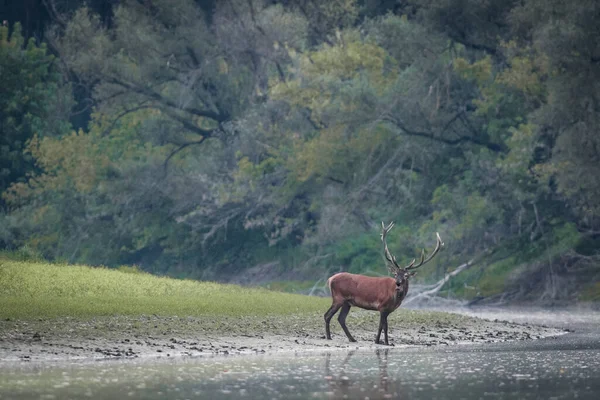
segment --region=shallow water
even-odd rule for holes
[[[600,392],[600,345],[597,321],[582,318],[574,326],[577,332],[559,337],[525,342],[448,346],[433,348],[382,348],[375,350],[289,353],[229,357],[108,361],[50,365],[22,364],[19,368],[0,369],[0,399],[61,398],[78,399],[88,398],[103,399],[131,398],[136,399],[252,398],[269,399],[343,398],[360,399],[392,398],[409,399],[573,399],[597,399]]]

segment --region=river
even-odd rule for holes
[[[570,328],[573,332],[557,337],[530,341],[429,347],[387,348],[383,346],[375,350],[282,352],[274,354],[204,358],[150,359],[64,363],[53,365],[25,364],[16,368],[0,370],[0,399],[117,399],[121,398],[142,399],[236,399],[240,398],[273,399],[343,398],[356,399],[575,399],[597,399],[600,393],[600,314],[568,311],[561,313],[525,310],[491,310],[457,310],[467,314],[518,321],[534,322]]]

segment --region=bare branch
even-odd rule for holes
[[[425,297],[431,296],[439,292],[448,281],[453,277],[457,275],[474,264],[475,259],[473,259],[459,266],[453,271],[447,274],[440,280],[430,289],[421,292],[414,296],[407,298],[405,305]]]
[[[101,136],[106,136],[115,126],[118,121],[123,117],[130,113],[141,110],[142,109],[147,109],[154,108],[150,105],[146,105],[147,101],[144,101],[138,106],[127,109],[121,113],[116,116],[111,123],[109,127],[108,127],[102,132]]]
[[[431,140],[451,145],[456,145],[464,142],[468,142],[485,147],[495,152],[500,152],[504,150],[502,146],[498,144],[484,141],[470,136],[462,136],[456,139],[447,139],[436,136],[433,132],[414,130],[410,129],[401,121],[389,115],[383,117],[382,120],[393,124],[402,130],[407,135],[427,138]],[[461,113],[460,113],[449,121],[454,122],[455,118],[459,118]],[[448,123],[444,129],[447,129],[452,123]]]
[[[112,78],[107,78],[107,81],[114,84],[125,88],[139,94],[142,94],[167,106],[177,110],[181,110],[190,113],[194,115],[212,119],[218,122],[223,122],[227,120],[229,116],[216,112],[189,107],[183,108],[179,107],[176,103],[159,93],[153,90],[147,88],[143,88],[133,84],[125,82],[114,77]]]
[[[200,139],[201,140],[195,141],[186,142],[182,144],[181,144],[168,155],[163,164],[164,171],[166,176],[166,174],[168,169],[168,166],[170,159],[183,150],[189,146],[202,144],[209,136],[205,136]]]
[[[181,123],[184,127],[190,131],[200,135],[204,137],[209,137],[214,135],[215,130],[209,130],[201,128],[191,122],[186,118],[179,115],[175,112],[171,110],[166,109],[162,109],[163,112],[173,119]]]
[[[44,7],[45,7],[53,21],[57,22],[63,28],[67,26],[67,22],[63,15],[59,12],[56,6],[56,4],[54,0],[42,0],[42,3]]]

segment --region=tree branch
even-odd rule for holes
[[[345,183],[345,182],[341,180],[331,176],[327,176],[326,178],[336,183],[344,185]]]
[[[194,115],[212,119],[218,122],[225,122],[230,116],[216,112],[194,108],[181,108],[176,103],[157,92],[151,89],[143,88],[137,86],[120,80],[116,78],[107,78],[107,81],[114,84],[125,88],[139,94],[142,94],[167,106],[176,109],[185,111]]]
[[[415,301],[424,297],[428,297],[438,293],[449,280],[474,264],[474,259],[473,259],[459,266],[452,272],[448,273],[431,288],[427,290],[421,292],[414,296],[407,298],[405,302],[405,305]]]
[[[208,140],[208,136],[204,136],[200,140],[187,142],[184,143],[179,145],[176,149],[172,150],[165,160],[163,164],[163,167],[165,175],[165,177],[168,171],[168,164],[171,158],[172,158],[177,154],[186,148],[193,145],[197,145],[203,143],[207,138]]]
[[[64,28],[67,26],[67,22],[62,14],[57,10],[55,1],[53,0],[42,0],[42,4],[47,11],[53,21],[57,23],[62,27],[60,28]]]
[[[162,111],[166,113],[170,117],[178,122],[180,122],[184,127],[190,131],[203,136],[212,136],[215,130],[209,130],[201,128],[191,122],[187,119],[179,115],[174,111],[168,110],[163,109]]]
[[[186,51],[190,58],[194,64],[194,66],[198,67],[200,64],[198,59],[194,51],[190,46],[186,46]]]
[[[482,141],[474,137],[466,136],[462,136],[456,139],[448,139],[435,136],[433,132],[413,130],[406,127],[401,121],[390,116],[384,116],[382,120],[393,124],[402,130],[406,135],[421,137],[450,145],[456,145],[464,142],[468,142],[474,144],[487,148],[495,152],[500,152],[504,150],[502,146],[498,144]],[[460,113],[450,121],[450,122],[459,117]],[[450,126],[449,122],[444,129]]]
[[[144,105],[148,101],[143,101],[140,105],[126,110],[121,113],[114,118],[109,127],[108,127],[102,132],[101,136],[106,136],[114,127],[118,121],[119,120],[123,117],[132,112],[134,112],[142,109],[146,109],[153,108],[153,107],[149,105]]]
[[[262,35],[266,37],[266,33],[265,32],[260,25],[259,26],[256,20],[255,13],[255,12],[252,0],[247,0],[248,5],[250,12],[251,18],[253,22],[255,27]]]

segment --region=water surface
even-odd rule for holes
[[[555,338],[523,342],[445,346],[433,348],[379,348],[375,350],[326,351],[204,358],[105,361],[50,365],[22,364],[19,368],[0,369],[0,399],[63,399],[112,399],[121,398],[144,399],[196,399],[231,398],[288,399],[327,398],[374,399],[383,398],[416,399],[597,399],[600,392],[600,343],[596,322],[584,319],[577,322],[575,332]]]

